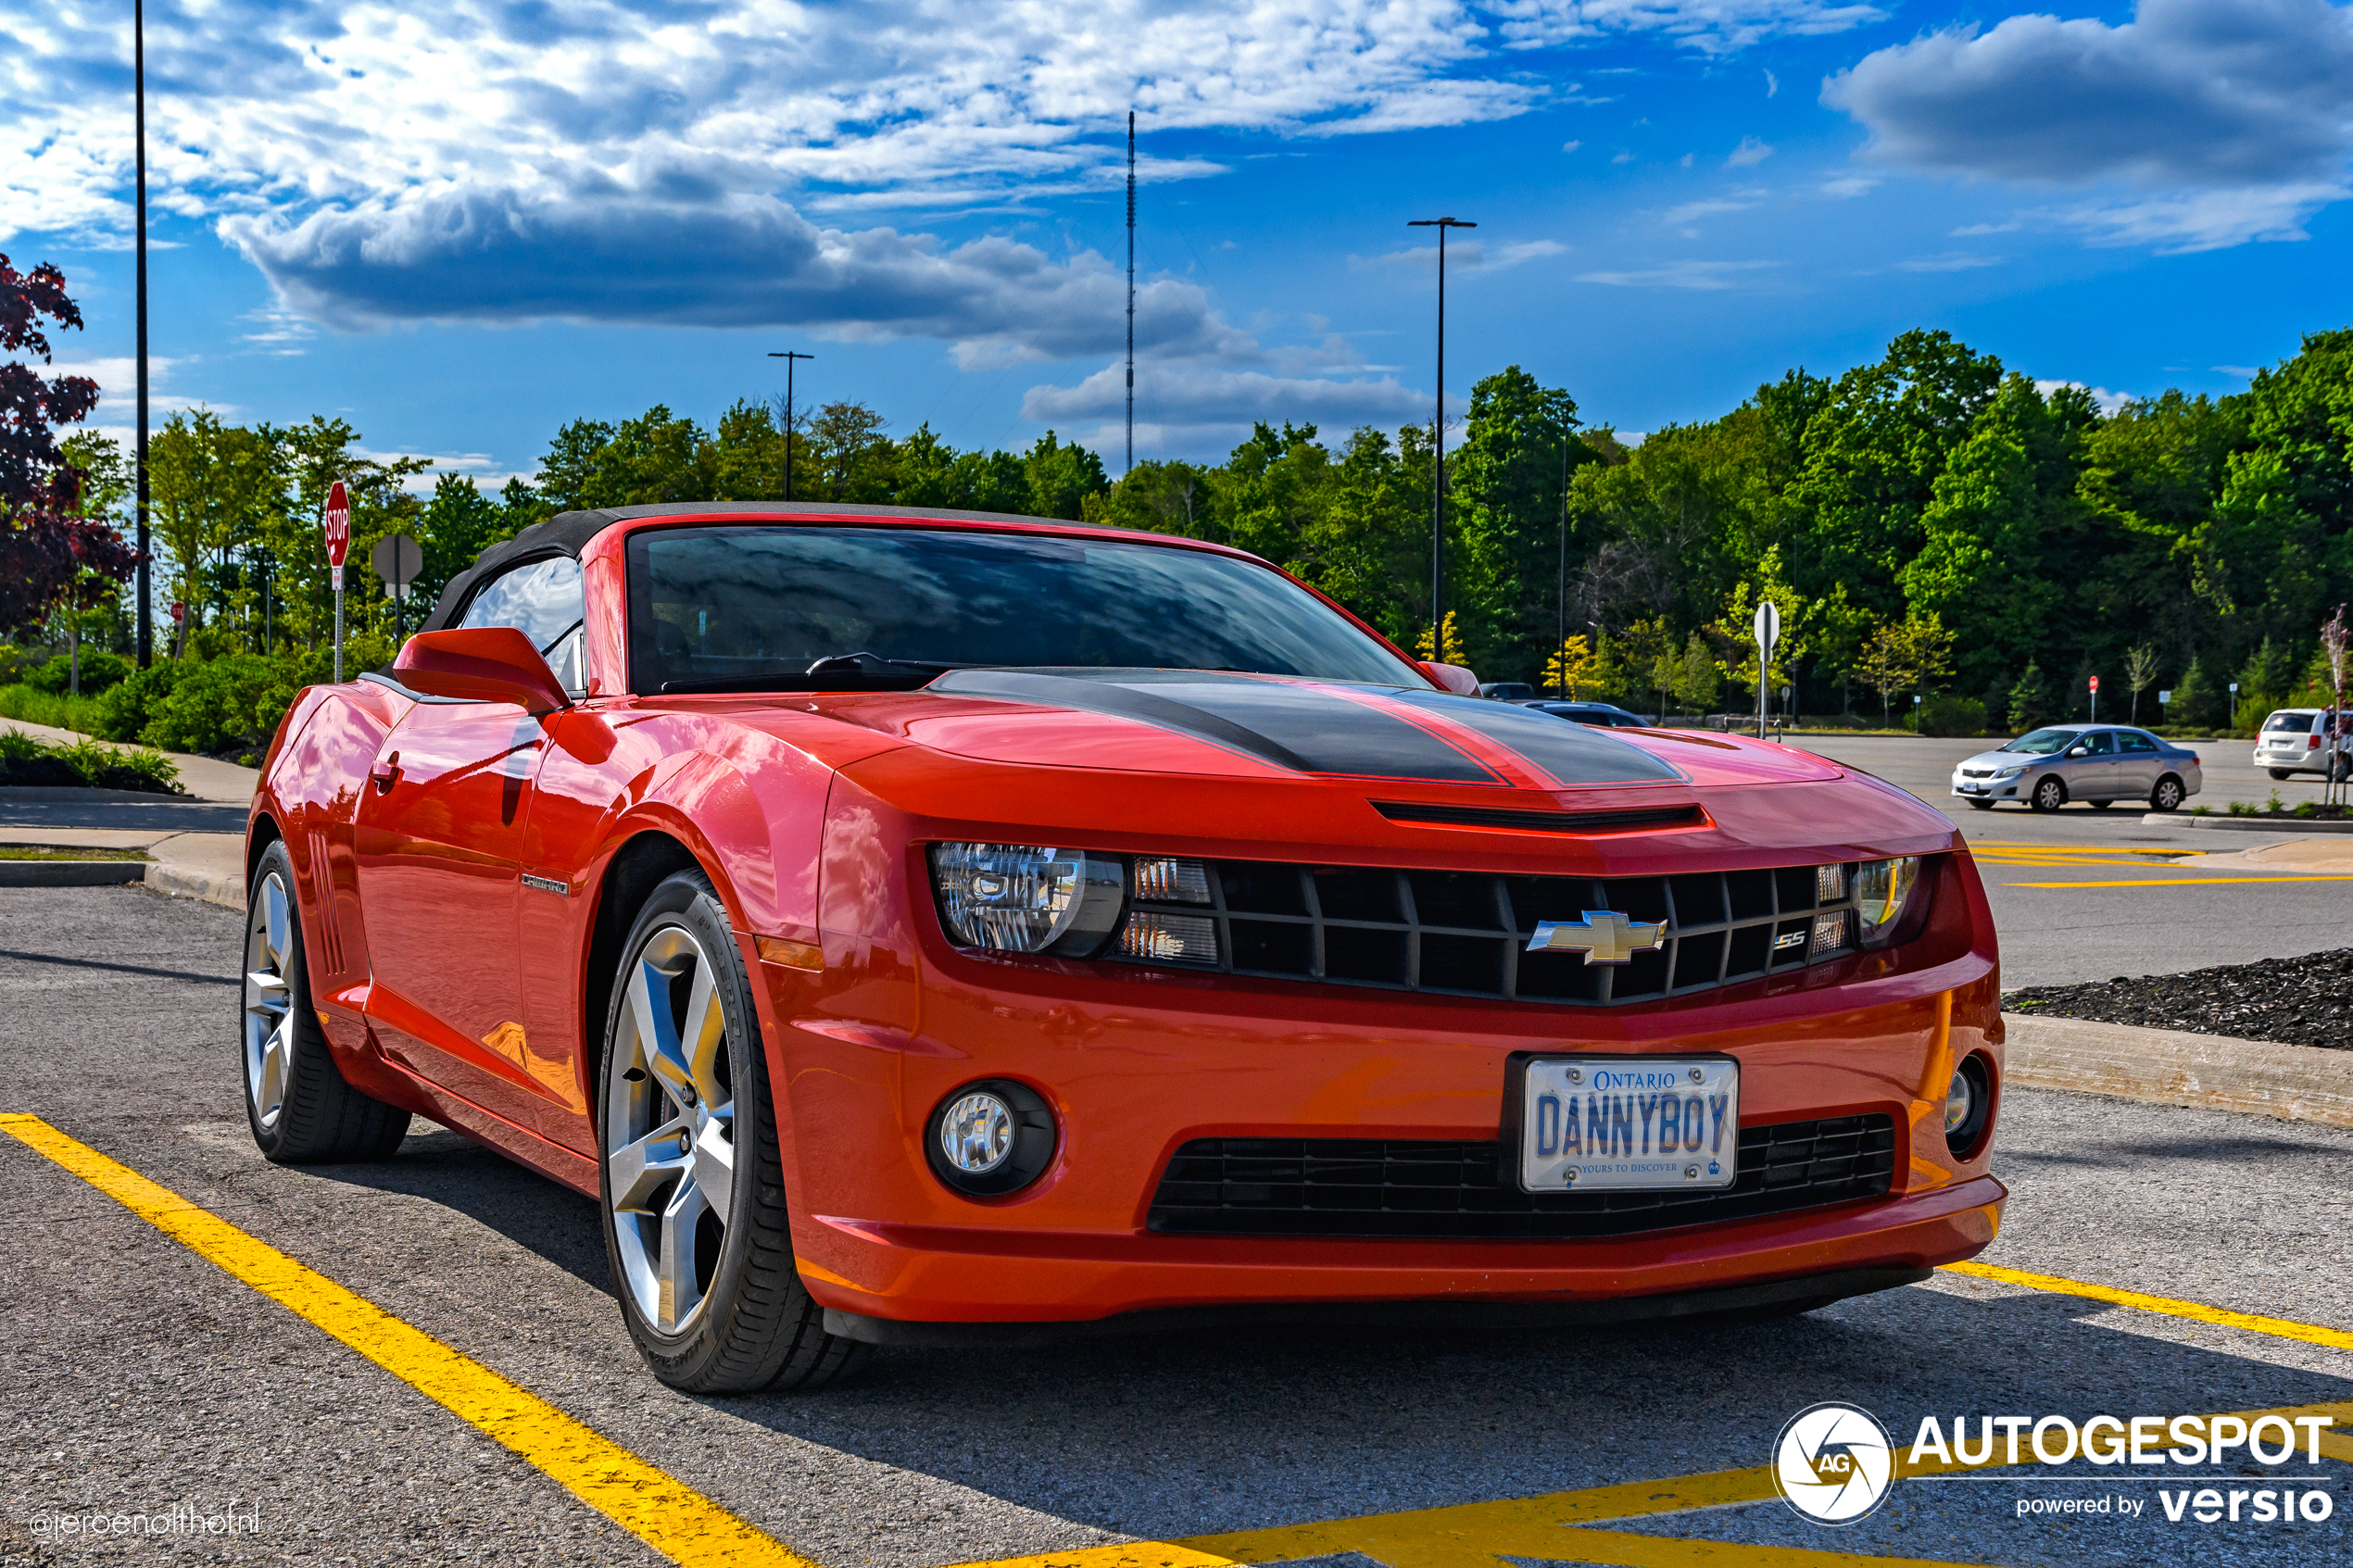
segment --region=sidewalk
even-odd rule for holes
[[[158,891],[243,909],[245,903],[243,852],[245,816],[259,778],[258,771],[201,756],[168,754],[180,769],[184,796],[164,796],[109,790],[0,789],[0,846],[114,849],[146,853],[145,885]],[[0,726],[57,744],[84,738],[59,729],[0,718]]]

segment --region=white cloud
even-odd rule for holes
[[[1682,44],[1711,56],[1727,55],[1775,36],[1831,34],[1884,19],[1886,12],[1869,4],[1832,4],[1823,0],[1491,0],[1479,7],[1501,19],[1500,33],[1515,48],[1556,45],[1615,32],[1646,31],[1663,31]]]
[[[1776,74],[1768,69],[1763,72],[1768,84],[1768,94],[1769,98],[1777,95],[1779,83]]]
[[[1530,260],[1564,254],[1567,247],[1557,241],[1541,239],[1504,245],[1491,251],[1481,240],[1454,240],[1447,243],[1445,257],[1450,273],[1457,269],[1502,270]],[[1369,257],[1350,257],[1353,267],[1392,265],[1429,270],[1434,276],[1439,252],[1435,245],[1412,246]]]
[[[1745,279],[1755,276],[1759,270],[1779,266],[1779,262],[1768,260],[1720,261],[1681,260],[1645,270],[1602,271],[1580,274],[1578,282],[1621,287],[1661,287],[1709,291],[1735,288]]]
[[[2113,392],[2083,383],[2059,379],[2037,379],[2034,383],[2038,392],[2046,397],[2062,387],[2074,387],[2086,391],[2103,414],[2112,416],[2125,405],[2135,400],[2133,394]]]
[[[1978,223],[1957,228],[1950,232],[1953,237],[1981,237],[2016,232],[2023,226],[2020,222],[2014,220],[2007,223]]]
[[[1290,377],[1208,366],[1154,364],[1139,366],[1137,394],[1139,438],[1148,423],[1154,433],[1154,445],[1172,435],[1190,445],[1219,438],[1229,441],[1246,433],[1252,420],[1313,422],[1328,435],[1367,424],[1384,428],[1427,421],[1431,405],[1428,395],[1403,387],[1391,377],[1342,381]],[[1066,427],[1103,420],[1089,444],[1101,445],[1107,432],[1124,442],[1125,366],[1113,363],[1074,386],[1040,385],[1029,388],[1021,408],[1025,420]]]
[[[1846,174],[1825,179],[1819,188],[1819,194],[1832,199],[1852,199],[1868,194],[1882,182],[1876,176],[1858,174]]]
[[[1663,223],[1672,226],[1683,225],[1703,218],[1752,209],[1770,194],[1763,188],[1748,187],[1735,190],[1721,196],[1692,201],[1666,209],[1660,216]]]
[[[1579,150],[1582,144],[1580,140],[1572,140],[1564,144],[1562,149],[1563,153],[1573,153]]]
[[[1635,161],[1636,155],[1629,150],[1621,150],[1612,159],[1613,164],[1624,164]]]
[[[2102,242],[2194,251],[2260,239],[2300,238],[2310,213],[2350,194],[2346,166],[2353,143],[2353,31],[2347,9],[2321,0],[2140,0],[2133,21],[2118,25],[2039,15],[2014,16],[1981,35],[1974,27],[1945,30],[1871,55],[1824,82],[1822,101],[1851,115],[1872,134],[1862,157],[1911,169],[2020,182],[2120,188],[2061,216]]]
[[[1961,271],[1997,266],[2005,258],[1960,252],[1949,252],[1937,255],[1914,257],[1895,263],[1900,270],[1927,273]]]
[[[2233,375],[2244,379],[2251,379],[2259,371],[2257,367],[2233,366],[2230,365],[2215,365],[2209,369],[2216,372]]]
[[[1739,168],[1755,166],[1771,156],[1775,149],[1754,135],[1746,135],[1726,159],[1727,167]]]

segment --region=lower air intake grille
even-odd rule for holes
[[[1740,1128],[1736,1184],[1719,1191],[1602,1192],[1539,1195],[1523,1192],[1504,1165],[1504,1150],[1497,1142],[1377,1139],[1208,1138],[1183,1144],[1166,1170],[1148,1214],[1152,1233],[1468,1239],[1600,1237],[1687,1225],[1738,1221],[1887,1194],[1895,1160],[1893,1118],[1872,1114]]]

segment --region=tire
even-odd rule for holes
[[[2168,774],[2160,778],[2153,789],[2149,800],[2150,809],[2161,812],[2170,812],[2177,809],[2186,797],[2181,779],[2173,775]]]
[[[1990,800],[1971,799],[1967,803],[1973,809],[1981,811],[1991,810],[1995,803]]]
[[[691,870],[668,877],[648,897],[624,944],[606,1022],[597,1109],[603,1226],[616,1291],[629,1333],[659,1379],[675,1388],[707,1395],[818,1387],[857,1369],[870,1347],[829,1334],[794,1264],[772,1097],[748,978],[724,908],[706,878]]]
[[[2292,777],[2292,771],[2285,769],[2273,768],[2268,770],[2269,775],[2273,781],[2284,781]]]
[[[249,1125],[261,1154],[273,1163],[287,1164],[380,1160],[393,1155],[406,1136],[411,1115],[351,1088],[334,1062],[311,1000],[294,867],[283,840],[267,847],[250,884],[239,1022],[239,1066]]]
[[[2066,803],[2068,797],[2064,782],[2055,775],[2046,775],[2034,784],[2030,799],[2031,808],[2037,812],[2056,812]]]

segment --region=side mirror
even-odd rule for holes
[[[1442,688],[1453,694],[1470,696],[1479,696],[1479,682],[1475,673],[1466,668],[1440,662],[1424,661],[1423,668]]]
[[[2088,747],[2078,746],[2070,749],[2066,755],[2072,758],[2084,756],[2088,754]]]
[[[428,695],[469,701],[512,703],[535,715],[568,708],[571,701],[537,649],[521,631],[509,627],[484,627],[417,633],[403,646],[393,666],[395,675],[409,688]]]

